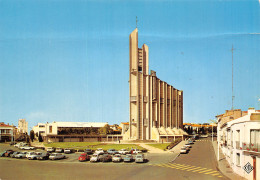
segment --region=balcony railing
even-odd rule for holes
[[[248,151],[260,152],[260,144],[248,143],[242,142],[242,148],[241,146],[237,149]]]

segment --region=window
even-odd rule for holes
[[[259,143],[260,141],[260,130],[258,129],[256,130],[250,130],[250,141],[251,145],[254,144],[252,145]]]
[[[49,126],[49,133],[52,133],[52,126]]]
[[[46,126],[44,125],[39,125],[39,128],[44,128]]]
[[[239,149],[240,147],[240,130],[237,130],[236,133],[237,134],[236,139],[236,148]]]
[[[236,165],[239,166],[240,166],[240,153],[237,153],[236,156]]]

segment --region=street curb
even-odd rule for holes
[[[171,161],[173,163],[177,158],[178,156],[179,158],[180,153],[178,153],[175,158]]]

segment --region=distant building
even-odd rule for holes
[[[15,131],[15,126],[3,123],[4,122],[0,122],[0,142],[13,141],[14,139],[15,133],[16,129]]]
[[[198,133],[200,128],[202,128],[202,127],[206,129],[207,129],[208,133],[211,133],[212,128],[214,128],[216,131],[217,124],[215,123],[207,124],[203,124],[187,123],[183,123],[184,130],[189,128],[190,127],[193,132]]]
[[[241,111],[240,109],[232,110],[228,110],[223,114],[216,116],[218,119],[218,144],[226,158],[229,164],[233,168],[234,172],[247,179],[253,180],[260,179],[260,111],[253,108],[249,108],[248,111]],[[244,169],[248,162],[254,169],[250,172],[246,172]]]
[[[24,119],[19,119],[18,122],[18,133],[27,133],[28,135],[28,122]]]
[[[79,142],[100,141],[112,141],[121,140],[122,138],[121,134],[119,135],[99,135],[98,130],[106,125],[108,125],[108,123],[98,122],[53,122],[51,123],[39,123],[35,126],[33,128],[34,131],[36,136],[41,134],[42,137],[45,142]]]
[[[129,128],[123,135],[124,140],[140,140],[171,141],[175,139],[175,136],[182,136],[187,134],[182,130],[183,126],[183,91],[177,89],[158,78],[155,71],[151,71],[149,75],[149,53],[148,46],[144,44],[140,49],[138,46],[138,32],[137,28],[130,34],[129,41],[130,45],[130,64],[129,73],[130,105]]]

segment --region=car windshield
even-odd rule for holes
[[[91,157],[98,157],[98,155],[94,155]]]
[[[130,158],[132,156],[130,155],[126,155],[126,157]]]
[[[140,155],[136,156],[136,158],[143,158],[141,157],[143,156]]]
[[[186,150],[186,148],[181,148],[181,150]]]

